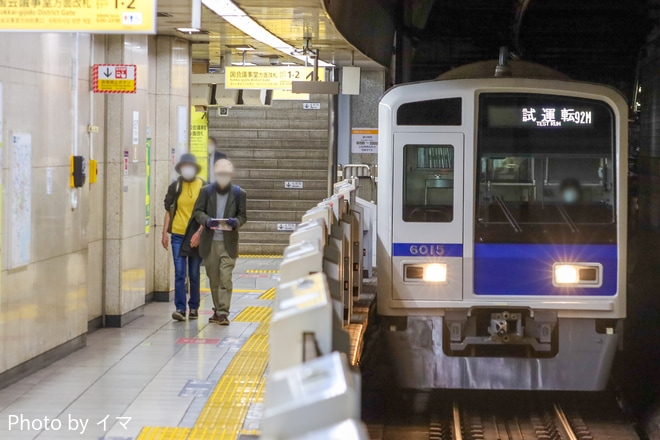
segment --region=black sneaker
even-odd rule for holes
[[[191,309],[189,312],[188,318],[192,320],[194,320],[198,319],[199,315],[198,314],[198,310],[196,309]]]
[[[220,314],[218,324],[221,325],[226,326],[230,325],[230,322],[227,315],[225,314]]]
[[[172,317],[174,320],[181,321],[185,321],[186,319],[185,315],[185,311],[176,310],[176,311],[172,313]]]

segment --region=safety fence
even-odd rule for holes
[[[270,331],[270,357],[265,406],[261,429],[262,439],[318,439],[339,438],[349,440],[368,439],[368,434],[360,419],[360,397],[361,381],[358,367],[351,364],[351,343],[347,329],[352,322],[354,301],[360,297],[363,277],[372,275],[373,257],[375,205],[357,197],[359,178],[349,178],[334,185],[333,195],[305,213],[300,224],[290,237],[290,244],[285,250],[280,269],[280,284],[276,292]]]

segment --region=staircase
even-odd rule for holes
[[[305,212],[327,196],[328,186],[327,166],[328,156],[328,111],[327,98],[314,96],[311,101],[321,103],[321,110],[303,110],[302,101],[274,101],[271,107],[247,107],[239,106],[230,108],[228,116],[219,116],[212,111],[209,120],[209,134],[217,139],[219,148],[233,162],[236,176],[234,181],[247,191],[248,223],[241,229],[240,242],[240,254],[245,255],[281,255],[288,242],[291,231],[280,230],[298,223]],[[287,189],[284,184],[288,181],[303,182],[303,189]]]

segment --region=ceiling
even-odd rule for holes
[[[302,49],[307,38],[311,39],[310,47],[320,50],[320,59],[340,67],[350,65],[353,58],[355,65],[367,69],[382,69],[382,67],[362,54],[349,44],[337,30],[322,6],[322,0],[234,0],[235,3],[253,19],[273,34],[298,49]],[[175,35],[192,41],[192,55],[194,60],[209,62],[211,66],[221,66],[221,57],[230,58],[232,63],[242,62],[242,53],[230,46],[249,45],[256,49],[246,53],[246,62],[258,65],[270,65],[271,62],[304,64],[304,62],[274,49],[256,40],[233,26],[204,6],[202,8],[202,28],[206,34],[181,34],[176,28],[190,27],[192,3],[179,0],[159,0],[157,25],[159,35]]]

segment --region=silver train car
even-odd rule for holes
[[[609,87],[571,81],[546,67],[514,61],[512,77],[494,77],[496,62],[485,62],[457,69],[434,81],[401,85],[386,92],[379,105],[378,270],[378,312],[399,385],[410,388],[514,389],[537,390],[604,390],[621,336],[626,310],[627,167],[627,105],[622,95]]]

